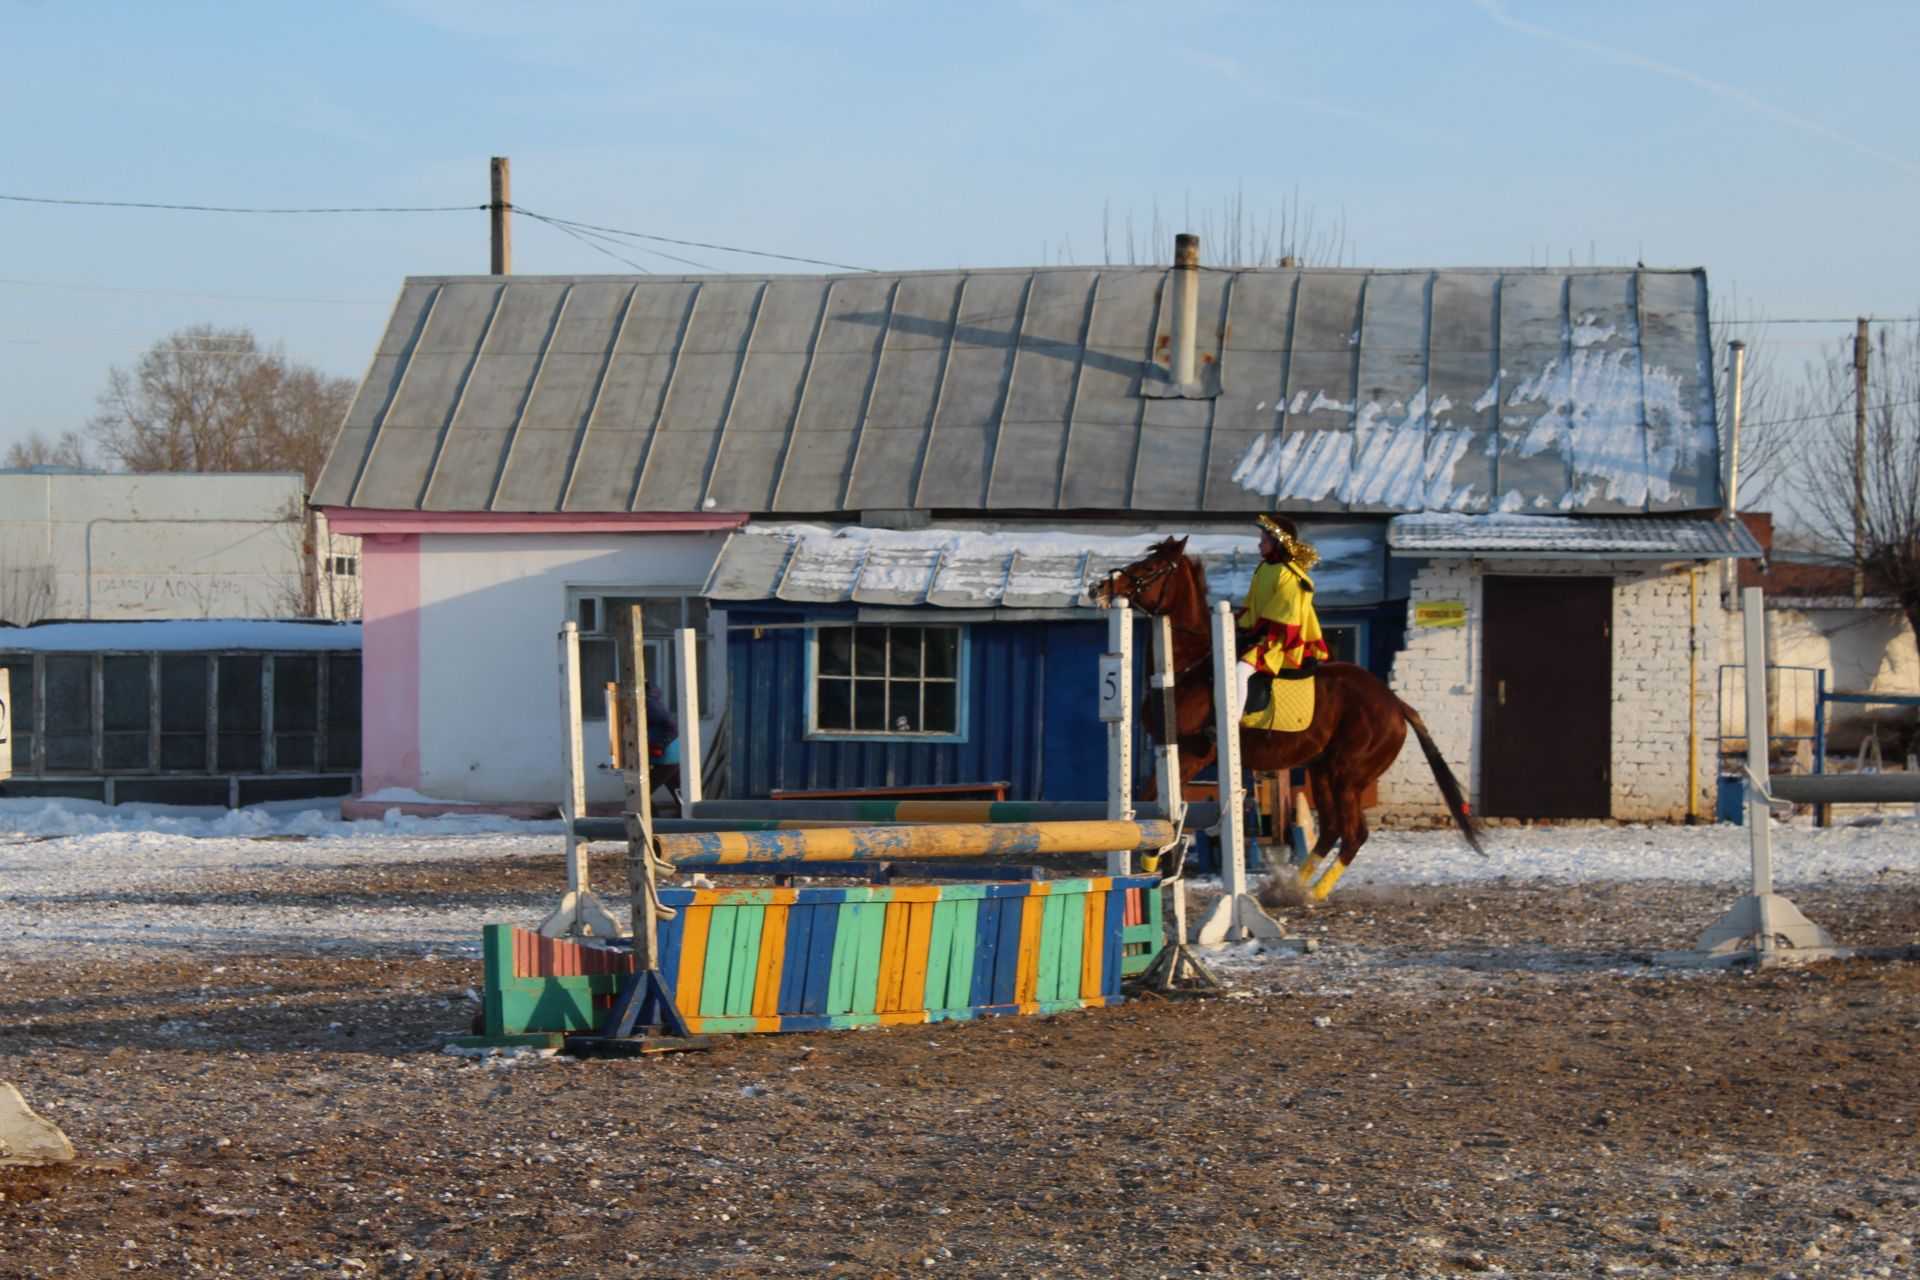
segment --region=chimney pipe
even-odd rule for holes
[[[1173,317],[1171,381],[1177,386],[1188,387],[1197,383],[1196,351],[1199,238],[1194,233],[1176,234],[1173,277]]]

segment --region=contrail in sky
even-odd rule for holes
[[[1708,79],[1681,68],[1646,57],[1575,38],[1547,28],[1517,20],[1508,15],[1501,0],[1473,0],[1498,24],[1510,30],[1577,50],[1599,58],[1639,68],[1677,79],[1729,100],[1750,111],[1806,130],[1920,176],[1920,164],[1882,150],[1809,119],[1770,105],[1737,88]]]

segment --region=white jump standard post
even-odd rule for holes
[[[1835,958],[1842,954],[1824,929],[1810,921],[1789,900],[1773,892],[1769,809],[1771,798],[1767,792],[1769,727],[1767,704],[1764,616],[1761,588],[1749,587],[1742,592],[1746,700],[1747,760],[1745,771],[1746,819],[1750,837],[1753,892],[1737,900],[1716,924],[1703,933],[1691,951],[1660,953],[1656,958],[1662,964],[1693,966],[1750,963],[1758,967]]]
[[[579,682],[579,640],[577,624],[569,619],[559,633],[559,669],[563,757],[567,780],[566,794],[560,807],[564,825],[568,886],[560,904],[539,926],[539,933],[548,937],[581,937],[618,938],[623,931],[619,923],[589,889],[588,845],[575,835],[574,822],[585,812],[585,778],[582,754],[582,705]]]
[[[1237,661],[1233,608],[1227,601],[1217,603],[1213,621],[1215,710],[1222,896],[1195,927],[1192,941],[1205,947],[1243,939],[1295,943],[1246,890],[1246,836],[1244,828],[1245,787],[1240,754],[1241,711],[1235,665]]]
[[[1099,715],[1108,730],[1108,788],[1107,819],[1115,821],[1131,821],[1134,817],[1132,794],[1133,681],[1132,676],[1133,636],[1133,612],[1128,601],[1124,599],[1116,601],[1108,613],[1108,649],[1100,658]],[[1130,855],[1124,852],[1110,852],[1107,856],[1107,873],[1116,877],[1131,874]]]

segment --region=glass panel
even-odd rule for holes
[[[257,733],[223,733],[219,735],[217,767],[220,772],[259,772],[261,768],[262,752],[262,736]]]
[[[931,627],[925,629],[925,645],[924,674],[929,677],[952,678],[957,677],[959,638],[959,629],[954,627]]]
[[[356,737],[361,720],[361,662],[358,655],[346,654],[331,654],[328,660],[328,726],[333,729],[351,729]]]
[[[682,597],[654,597],[640,599],[643,612],[643,630],[644,634],[668,633],[682,626]]]
[[[207,741],[205,733],[195,734],[163,734],[161,744],[161,769],[203,771],[207,768]]]
[[[275,733],[311,732],[318,727],[318,658],[312,655],[284,656],[274,658],[273,704]]]
[[[957,733],[957,683],[928,683],[924,690],[924,718],[923,731],[931,733]]]
[[[33,696],[33,655],[29,653],[0,654],[0,667],[9,670],[10,706],[15,732],[29,732],[35,723]]]
[[[46,771],[92,772],[92,744],[90,735],[50,734],[46,736]]]
[[[891,728],[894,732],[910,733],[920,731],[920,686],[918,682],[909,680],[893,680],[888,683],[888,710]]]
[[[894,678],[919,676],[921,664],[920,655],[922,628],[914,627],[896,627],[890,629],[888,640],[890,661],[890,673]]]
[[[224,654],[219,659],[218,692],[218,717],[222,734],[257,732],[261,727],[262,714],[261,695],[263,660],[260,656]]]
[[[276,735],[276,769],[280,771],[312,771],[315,764],[315,740],[311,732],[287,735]]]
[[[144,656],[107,656],[102,659],[103,701],[103,727],[109,731],[138,731],[144,734],[149,724],[151,679],[151,660]]]
[[[1357,651],[1359,627],[1350,625],[1333,625],[1323,628],[1323,635],[1330,651],[1330,660],[1342,662],[1358,662]]]
[[[599,602],[597,598],[587,597],[578,601],[577,610],[578,629],[583,632],[593,632],[598,630]]]
[[[138,732],[108,732],[103,735],[103,760],[105,770],[132,770],[143,771],[150,768],[149,751],[149,738],[145,729]]]
[[[844,679],[820,679],[817,686],[816,715],[816,728],[823,731],[848,731],[852,724],[851,701],[852,696],[851,681]]]
[[[854,652],[855,674],[881,676],[886,675],[886,628],[862,626],[854,629]]]
[[[90,738],[92,726],[92,659],[86,656],[48,655],[45,659],[45,720],[48,733],[83,734]]]
[[[852,628],[835,627],[819,629],[817,633],[817,664],[819,675],[849,675],[852,670]]]
[[[607,639],[589,639],[583,637],[580,644],[580,677],[583,720],[605,722],[606,718],[605,685],[617,679],[614,643]]]
[[[162,655],[161,660],[161,728],[163,732],[204,733],[207,716],[207,660],[203,655]]]
[[[855,685],[855,730],[862,732],[884,732],[888,726],[885,701],[886,683],[880,680],[856,680]]]

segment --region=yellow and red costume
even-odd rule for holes
[[[1242,610],[1235,625],[1244,638],[1240,658],[1244,683],[1247,671],[1272,677],[1330,657],[1313,602],[1314,584],[1306,572],[1318,559],[1317,552],[1278,524],[1261,517],[1260,524],[1270,537],[1263,543],[1263,561],[1256,569]],[[1312,715],[1312,692],[1308,684],[1290,688],[1288,698],[1273,697],[1243,716],[1241,723],[1250,728],[1279,731],[1298,731]]]

